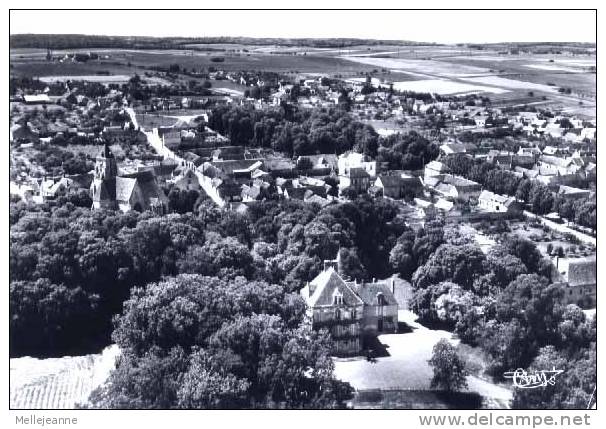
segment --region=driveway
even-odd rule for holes
[[[413,331],[408,333],[382,335],[377,338],[385,347],[390,356],[377,358],[373,363],[362,357],[348,358],[335,358],[335,377],[348,382],[357,390],[380,389],[423,390],[430,389],[430,382],[434,372],[427,362],[431,358],[433,347],[440,339],[445,338],[455,346],[460,342],[451,333],[443,330],[431,330],[416,322],[416,315],[409,311],[399,310],[399,322],[405,322]],[[498,408],[507,407],[512,395],[511,390],[474,376],[468,376],[469,391],[476,392],[484,397],[487,403]]]

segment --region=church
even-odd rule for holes
[[[120,176],[118,172],[117,161],[106,143],[102,154],[97,157],[94,173],[94,178],[90,189],[93,202],[92,209],[102,208],[126,212],[132,210],[141,212],[149,210],[159,214],[167,213],[168,199],[158,184],[153,172],[148,170]]]

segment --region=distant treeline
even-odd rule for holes
[[[590,54],[595,53],[596,43],[572,42],[517,42],[515,43],[501,43],[479,44],[458,44],[458,46],[465,46],[470,49],[483,50],[497,50],[501,53],[505,53],[509,52],[514,53],[551,54],[561,54],[567,52],[574,54]]]
[[[67,35],[55,34],[18,34],[10,36],[10,48],[47,48],[56,49],[97,48],[176,49],[182,48],[197,49],[193,44],[230,44],[299,46],[340,48],[361,45],[430,45],[427,43],[422,43],[407,41],[391,40],[343,39],[283,38],[216,37],[192,38],[175,37],[161,38],[151,37],[109,36],[71,34]],[[199,49],[208,49],[200,47]]]

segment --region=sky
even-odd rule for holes
[[[543,42],[595,42],[596,34],[595,12],[578,10],[522,11],[347,11],[128,11],[39,11],[13,10],[10,14],[10,34],[30,33],[45,34],[87,34],[125,36],[172,36],[195,37],[232,36],[298,38],[357,38],[403,40],[423,42],[448,43]]]

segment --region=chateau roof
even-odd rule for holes
[[[389,305],[398,305],[398,303],[387,284],[383,282],[376,282],[372,283],[361,283],[353,286],[357,294],[363,301],[367,305],[378,305],[377,298],[378,294],[382,294],[388,306]]]
[[[307,297],[307,304],[312,307],[319,306],[328,306],[333,305],[333,295],[337,289],[343,296],[343,301],[344,305],[358,305],[363,304],[362,298],[358,297],[351,287],[347,285],[334,269],[331,267],[321,273],[309,283],[314,287],[314,293]]]

